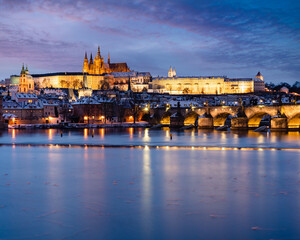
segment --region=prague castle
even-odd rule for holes
[[[12,75],[10,79],[10,84],[15,85],[19,85],[19,92],[32,92],[35,84],[39,88],[65,88],[80,89],[81,96],[89,95],[95,90],[106,90],[117,89],[121,91],[127,91],[129,86],[135,92],[147,91],[151,93],[184,94],[235,94],[256,92],[265,90],[265,86],[262,75],[260,72],[253,78],[228,78],[225,76],[195,76],[191,77],[185,76],[177,76],[175,68],[170,67],[167,77],[161,77],[153,78],[149,72],[139,72],[131,71],[126,63],[112,63],[109,55],[106,63],[100,53],[100,47],[98,47],[97,53],[94,59],[91,53],[89,61],[86,52],[83,63],[83,68],[81,72],[61,72],[41,74],[33,74],[29,75],[28,68],[23,65],[20,76]]]
[[[142,91],[148,88],[148,82],[150,81],[151,77],[150,73],[146,72],[139,72],[131,71],[126,63],[111,63],[110,57],[108,54],[107,64],[104,60],[100,52],[100,47],[98,47],[97,55],[94,59],[90,54],[90,59],[88,62],[87,53],[85,55],[82,72],[59,72],[40,74],[28,74],[28,70],[26,67],[26,75],[24,67],[22,68],[21,75],[12,75],[10,78],[10,85],[19,85],[19,91],[24,92],[33,90],[34,84],[40,88],[66,88],[81,89],[86,88],[94,90],[101,90],[118,89],[125,92],[128,88],[128,84],[130,80],[132,90]],[[84,86],[84,78],[87,86]]]

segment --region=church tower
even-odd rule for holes
[[[87,54],[85,51],[85,56],[83,66],[83,73],[88,73],[89,71],[89,64],[87,56]]]
[[[26,71],[24,67],[24,65],[23,63],[22,69],[20,73],[19,88],[19,92],[22,93],[27,93],[28,91],[28,83],[26,75]],[[28,68],[27,71],[28,73]]]

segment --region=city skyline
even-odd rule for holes
[[[196,3],[192,1],[154,1],[150,2],[144,1],[121,2],[115,1],[65,1],[53,4],[49,1],[10,1],[0,0],[0,10],[2,18],[0,25],[0,49],[2,70],[0,74],[0,79],[8,78],[11,74],[19,74],[23,62],[27,64],[31,73],[81,71],[82,67],[82,60],[85,51],[94,53],[97,46],[101,46],[101,53],[106,60],[109,51],[112,61],[118,62],[127,62],[130,68],[137,71],[149,71],[154,76],[161,75],[166,76],[170,65],[175,67],[178,75],[225,75],[229,77],[254,77],[258,71],[262,71],[266,82],[278,83],[284,81],[292,84],[298,80],[299,68],[299,32],[298,27],[299,17],[297,13],[300,5],[295,1],[287,1],[283,3],[267,1],[260,3],[253,1],[247,1],[243,3],[236,1],[221,2],[217,1],[200,1]]]

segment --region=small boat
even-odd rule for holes
[[[221,131],[227,131],[228,130],[228,126],[226,125],[222,126],[220,126],[216,128],[216,130]]]

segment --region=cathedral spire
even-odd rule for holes
[[[110,53],[108,51],[108,60],[107,61],[109,65],[110,63]]]
[[[87,60],[87,52],[85,52],[85,60]]]
[[[93,59],[92,54],[91,52],[90,59],[90,64],[93,64]]]
[[[100,46],[98,46],[97,57],[97,59],[100,59],[101,56],[100,51]]]

